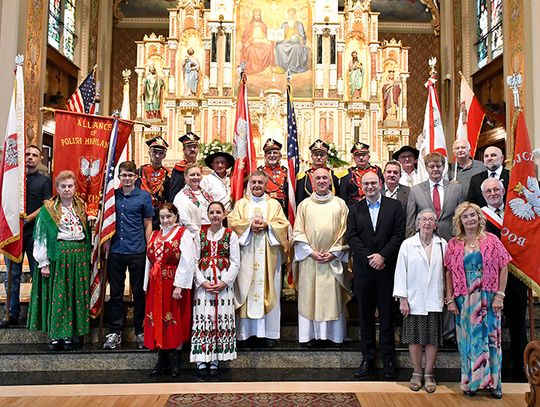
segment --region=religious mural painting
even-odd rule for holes
[[[236,66],[245,63],[245,69],[250,78],[249,96],[258,96],[260,92],[270,88],[286,89],[287,71],[294,75],[295,95],[299,97],[310,97],[312,93],[313,80],[312,57],[312,36],[310,30],[312,23],[312,10],[308,1],[282,2],[267,0],[244,0],[237,7]]]

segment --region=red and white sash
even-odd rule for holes
[[[495,213],[495,211],[490,208],[486,206],[485,206],[481,208],[481,209],[484,214],[489,222],[490,222],[500,230],[502,229],[503,224],[503,220],[500,216]]]

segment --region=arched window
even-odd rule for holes
[[[475,43],[477,54],[478,68],[482,67],[495,58],[503,52],[503,26],[502,28],[503,16],[502,12],[503,4],[503,0],[476,0],[477,32],[477,42]]]
[[[48,44],[56,49],[70,60],[74,61],[75,50],[77,39],[75,26],[76,0],[49,0],[48,27]]]

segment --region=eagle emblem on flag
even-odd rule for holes
[[[540,190],[537,178],[529,176],[527,180],[527,187],[521,184],[521,182],[516,185],[515,191],[520,195],[524,196],[525,200],[521,198],[515,198],[509,201],[509,205],[512,212],[518,218],[528,221],[534,220],[538,215],[540,218]]]

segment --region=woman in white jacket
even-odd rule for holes
[[[435,234],[437,227],[437,219],[435,213],[430,210],[424,210],[419,213],[416,219],[416,227],[417,233],[403,242],[399,252],[395,273],[393,295],[400,300],[400,310],[404,317],[402,332],[402,343],[409,345],[409,350],[414,370],[410,382],[410,388],[414,391],[420,390],[422,386],[422,376],[424,377],[424,385],[426,392],[431,393],[436,390],[436,383],[434,377],[433,370],[442,333],[442,316],[444,296],[444,273],[443,260],[447,245],[446,241]],[[422,375],[422,363],[423,347],[425,347],[426,358],[425,371]]]

